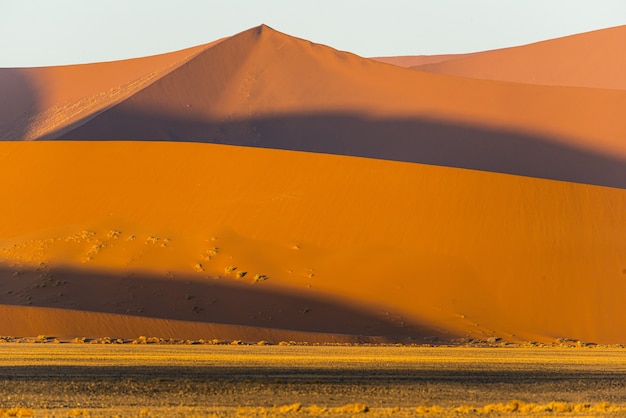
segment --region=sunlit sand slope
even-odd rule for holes
[[[430,57],[430,63],[419,57],[392,57],[379,59],[395,64],[429,72],[482,79],[508,81],[543,85],[587,87],[609,89],[626,89],[626,55],[622,53],[626,38],[626,25],[544,41],[522,46],[456,56]]]
[[[215,328],[196,325],[213,323],[302,332],[391,336],[426,341],[464,336],[546,340],[563,337],[606,343],[626,341],[626,330],[619,325],[626,319],[626,194],[625,190],[443,167],[348,157],[218,145],[136,142],[33,142],[0,144],[0,174],[4,179],[0,209],[0,301],[4,306],[0,334],[15,333],[26,316],[13,306],[29,306],[28,323],[54,323],[54,333],[69,334],[78,329],[118,336],[152,321],[152,328],[169,336],[181,335],[208,338]],[[72,323],[58,320],[72,309]]]
[[[210,47],[125,100],[60,136],[64,139],[89,140],[128,139],[210,142],[348,155],[467,168],[626,188],[626,125],[622,122],[626,109],[626,91],[565,87],[539,86],[461,78],[408,70],[380,63],[282,34],[263,25],[239,34]]]

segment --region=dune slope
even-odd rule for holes
[[[217,330],[202,323],[255,328],[254,338],[271,338],[269,331],[329,333],[387,337],[422,342],[435,337],[445,340],[466,336],[546,341],[562,337],[605,343],[626,342],[624,327],[615,326],[626,318],[623,295],[626,290],[626,194],[624,190],[444,167],[337,156],[207,144],[131,142],[33,142],[0,144],[0,175],[18,179],[3,187],[3,200],[12,203],[0,206],[1,305],[29,307],[29,322],[45,324],[49,315],[58,334],[88,329],[111,336],[135,332],[151,320],[150,329],[175,337],[180,321],[197,324],[180,328],[185,337],[213,338]],[[5,307],[0,334],[16,333],[11,315],[22,311]],[[65,324],[59,319],[70,310],[75,321]],[[234,337],[236,330],[229,327],[224,335]]]
[[[471,54],[442,54],[440,55],[427,55],[405,56],[397,56],[375,57],[370,58],[372,60],[397,66],[408,68],[416,67],[427,64],[439,63],[444,61],[458,59]]]
[[[52,131],[57,135],[73,127],[74,122],[87,118],[128,97],[201,51],[220,41],[166,54],[128,60],[90,64],[49,67],[19,68],[0,68],[0,88],[3,98],[0,108],[0,140],[37,139],[46,138]]]
[[[147,87],[60,137],[64,139],[198,141],[349,155],[468,168],[619,187],[626,187],[626,146],[622,139],[626,131],[622,119],[626,106],[626,91],[536,86],[468,79],[411,71],[375,62],[285,35],[263,26],[232,37],[204,51]]]
[[[622,52],[626,37],[626,26],[619,26],[545,41],[522,46],[449,57],[432,63],[420,62],[412,65],[410,57],[396,58],[391,62],[400,65],[407,63],[409,67],[417,70],[472,78],[557,86],[569,86],[626,90],[626,58]]]

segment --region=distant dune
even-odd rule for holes
[[[402,67],[409,68],[416,67],[427,64],[431,64],[443,62],[449,60],[459,59],[471,54],[444,54],[440,55],[430,55],[408,56],[373,57],[371,59],[376,61],[390,64]]]
[[[427,342],[496,337],[511,341],[549,341],[563,337],[603,343],[626,343],[626,330],[615,325],[626,318],[626,159],[625,90],[536,85],[415,71],[371,60],[288,36],[263,25],[217,42],[170,54],[127,61],[56,68],[2,69],[0,75],[16,105],[0,107],[0,133],[7,142],[0,143],[0,175],[4,179],[0,209],[0,319],[0,335],[31,335],[135,337],[152,333],[165,338],[332,342]],[[619,27],[601,33],[620,37]],[[582,39],[596,32],[550,42]]]
[[[626,90],[626,57],[622,52],[626,39],[626,26],[619,26],[526,45],[471,54],[433,56],[429,57],[383,57],[374,59],[384,62],[428,72],[481,79],[506,81],[541,85],[582,87]]]

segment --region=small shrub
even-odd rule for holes
[[[312,405],[308,407],[309,414],[316,415],[325,413],[329,410],[325,407],[321,407],[316,405]]]
[[[260,274],[256,274],[254,277],[254,281],[255,283],[264,281],[268,279],[268,276]]]
[[[236,273],[236,277],[239,279],[240,279],[246,276],[247,272],[243,271],[239,271]]]
[[[109,230],[108,236],[109,238],[116,239],[120,237],[121,232],[116,230],[111,230],[110,232]]]
[[[299,412],[302,408],[302,405],[299,403],[293,403],[295,404],[281,406],[278,408],[280,413],[284,414],[287,413]]]
[[[146,240],[146,244],[156,244],[159,240],[160,242],[160,238],[153,236],[149,236]]]
[[[35,414],[33,410],[25,408],[20,407],[16,407],[11,409],[5,410],[0,409],[0,412],[1,416],[16,417],[33,417]]]
[[[334,411],[340,413],[364,413],[369,412],[369,407],[364,404],[357,403],[353,404],[349,404],[341,407],[333,408]]]
[[[147,344],[147,337],[145,336],[139,336],[138,338],[132,341],[132,344]]]

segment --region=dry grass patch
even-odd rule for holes
[[[316,405],[312,405],[307,407],[297,403],[279,406],[275,406],[271,408],[259,407],[237,407],[237,416],[279,416],[283,415],[312,416],[326,415],[335,416],[352,416],[358,414],[370,412],[370,409],[367,405],[358,403],[335,407],[321,407]]]
[[[331,412],[340,413],[348,413],[352,414],[361,413],[365,413],[370,411],[370,409],[367,405],[358,403],[354,403],[356,404],[350,404],[339,407],[331,408],[330,410]]]
[[[302,405],[299,403],[295,403],[290,405],[285,405],[278,408],[279,412],[283,414],[288,413],[298,412],[302,409]]]
[[[0,409],[0,416],[3,417],[33,417],[35,414],[33,410],[27,408],[15,407],[17,408],[5,409]]]
[[[615,405],[605,402],[593,404],[589,403],[550,402],[545,404],[527,403],[516,400],[505,403],[488,404],[481,407],[477,406],[465,405],[449,408],[445,408],[438,406],[420,406],[415,409],[416,415],[436,415],[440,414],[447,415],[503,415],[507,416],[512,415],[532,415],[559,414],[588,415],[609,414],[622,414],[626,413],[626,407]]]

